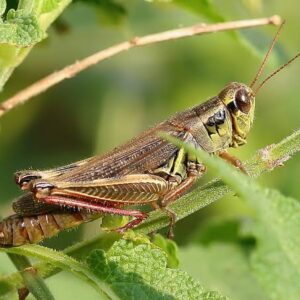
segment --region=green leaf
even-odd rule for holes
[[[0,44],[7,44],[20,47],[28,47],[40,41],[46,36],[39,26],[36,16],[32,15],[28,15],[22,10],[16,11],[12,9],[7,13],[7,18],[0,26]]]
[[[8,12],[5,20],[1,19],[0,26],[0,92],[4,85],[11,75],[13,71],[25,58],[31,50],[33,46],[42,40],[46,35],[46,30],[51,23],[61,14],[64,9],[72,0],[20,0],[18,4],[18,10],[10,9]],[[6,1],[0,0],[0,11],[4,11],[5,2]],[[7,4],[11,7],[12,1]]]
[[[116,242],[106,253],[102,250],[94,250],[88,258],[87,263],[96,276],[107,283],[121,299],[212,299],[226,299],[217,293],[204,291],[203,287],[185,272],[177,269],[171,269],[167,267],[167,256],[160,248],[150,242],[148,238],[142,235],[136,235],[129,233],[122,239]]]
[[[127,216],[109,215],[105,215],[102,217],[101,228],[102,228],[106,230],[112,230],[123,226],[127,224],[130,220],[131,219]]]
[[[206,224],[202,224],[201,228],[200,228],[193,234],[191,238],[192,242],[203,245],[209,245],[214,242],[221,243],[240,243],[240,223],[236,220],[226,220],[218,221],[213,220]]]
[[[251,269],[247,258],[243,249],[240,245],[232,243],[214,242],[208,245],[193,244],[180,249],[180,255],[181,267],[208,288],[216,289],[221,293],[226,295],[231,299],[237,299],[250,300],[255,299],[264,300],[268,299],[268,297],[263,290],[253,274],[251,273]]]
[[[153,244],[154,244],[161,248],[167,255],[167,267],[172,268],[177,268],[179,265],[178,252],[178,248],[175,242],[169,239],[167,239],[161,235],[156,233],[152,240]]]
[[[300,278],[299,269],[296,268],[294,263],[288,256],[274,236],[270,231],[266,229],[263,225],[258,223],[255,228],[255,232],[254,233],[257,238],[257,247],[251,257],[250,264],[253,273],[257,278],[261,285],[269,295],[270,299],[274,299],[278,300],[283,299],[299,299],[300,291]]]
[[[61,0],[46,0],[48,1],[43,1],[43,3],[41,13],[47,13],[52,11],[58,8],[60,4],[63,1]]]
[[[198,160],[202,162],[226,183],[239,195],[249,202],[248,203],[256,209],[258,220],[258,226],[252,230],[253,235],[258,238],[257,252],[254,261],[254,271],[257,277],[268,291],[271,299],[297,299],[291,296],[300,295],[300,258],[299,254],[300,244],[300,202],[290,197],[286,197],[277,191],[268,189],[262,189],[256,182],[227,163],[218,157],[213,157],[202,150],[190,147],[179,142],[174,142],[179,145],[183,146],[186,150],[196,155]],[[293,282],[287,280],[291,274],[298,279]],[[286,289],[290,291],[291,297],[287,297],[285,291]],[[268,161],[268,149],[263,154]],[[282,164],[283,160],[275,162],[275,164]],[[272,288],[276,284],[276,291]],[[275,268],[270,267],[275,264]],[[284,297],[279,296],[285,294]]]
[[[6,249],[8,251],[12,250],[21,251],[16,254],[20,254],[33,257],[44,260],[44,262],[38,263],[33,266],[41,277],[46,278],[55,274],[59,272],[63,269],[69,270],[73,263],[67,259],[66,263],[70,266],[65,268],[59,263],[56,263],[55,260],[51,259],[53,252],[48,253],[48,252],[42,255],[38,255],[39,251],[36,247],[36,245],[27,245],[29,246],[20,247],[16,248]],[[78,243],[64,250],[64,253],[75,258],[77,262],[79,258],[84,259],[92,250],[100,248],[105,250],[109,249],[116,240],[120,238],[120,235],[115,233],[108,233],[104,235],[106,236],[101,235],[101,237],[97,236],[97,237],[81,243]],[[20,272],[16,272],[12,274],[7,276],[0,276],[0,299],[1,299],[7,296],[24,285]],[[84,263],[81,267],[85,267],[85,272],[91,273]],[[29,248],[30,252],[27,252],[26,248]],[[46,251],[49,249],[41,247]],[[56,260],[61,261],[57,256]],[[3,248],[2,251],[6,251]],[[80,273],[78,275],[80,278]]]
[[[100,281],[94,275],[87,267],[85,264],[60,252],[44,247],[37,245],[25,245],[20,247],[4,248],[0,248],[0,251],[10,253],[26,256],[29,256],[46,261],[48,265],[52,265],[59,268],[69,271],[80,278],[85,281],[97,290],[100,294],[109,299],[108,295],[114,295],[114,294],[107,285]],[[8,290],[10,286],[4,286],[5,289]],[[16,277],[15,280],[19,280]],[[113,299],[115,297],[110,297]]]
[[[300,259],[299,255],[300,243],[299,233],[300,223],[300,202],[290,197],[286,197],[274,190],[259,190],[254,194],[249,196],[248,200],[252,202],[256,207],[258,212],[259,220],[256,225],[252,230],[252,234],[257,237],[257,248],[252,257],[252,265],[254,272],[264,287],[269,293],[271,299],[298,299],[300,292]]]
[[[255,245],[255,240],[253,236],[247,235],[242,230],[247,223],[248,225],[248,220],[230,219],[219,219],[215,220],[210,220],[194,231],[191,243],[189,245],[180,248],[180,257],[181,267],[194,277],[202,282],[206,287],[215,289],[226,295],[231,299],[239,299],[248,300],[257,299],[264,300],[269,299],[266,293],[264,292],[256,278],[252,273],[249,261],[249,255]]]
[[[248,198],[256,207],[259,214],[260,220],[264,226],[264,227],[268,229],[276,239],[282,249],[286,254],[288,258],[293,264],[300,274],[300,258],[299,254],[300,246],[300,202],[293,198],[284,196],[276,190],[270,190],[260,190],[255,194],[247,196]],[[299,282],[299,288],[300,286],[300,280]]]
[[[215,292],[210,292],[204,291],[202,287],[186,273],[180,270],[170,269],[166,267],[167,261],[167,255],[158,247],[150,242],[146,236],[136,235],[132,233],[128,233],[127,238],[115,242],[107,253],[102,250],[94,250],[88,259],[88,266],[60,252],[36,245],[29,245],[13,248],[0,249],[5,252],[29,256],[46,261],[48,265],[52,265],[71,272],[91,285],[103,296],[108,299],[143,299],[172,299],[226,299]],[[5,291],[9,291],[11,287],[2,285]],[[11,280],[19,280],[15,275]]]
[[[1,17],[4,13],[6,9],[6,1],[4,0],[0,0],[0,15]],[[1,22],[2,24],[2,19]]]

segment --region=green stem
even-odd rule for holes
[[[22,277],[25,285],[28,290],[34,295],[37,300],[54,300],[54,298],[47,286],[42,278],[32,266],[28,258],[24,256],[16,254],[10,253],[8,253],[8,255],[18,270],[19,270]]]
[[[86,282],[91,286],[95,288],[101,295],[103,299],[118,299],[113,291],[106,282],[99,280],[95,274],[90,270],[84,262],[81,262],[69,256],[55,250],[37,245],[25,245],[21,247],[12,247],[0,250],[11,254],[34,257],[33,258],[47,262],[48,266],[56,266],[58,270],[65,270],[73,273],[77,276],[82,280]],[[29,270],[34,270],[34,272],[40,276],[43,276],[43,274],[37,265],[30,268]],[[40,299],[45,299],[43,298],[37,298]]]
[[[246,162],[245,166],[250,176],[257,177],[263,173],[283,164],[287,160],[294,154],[300,150],[300,129],[288,137],[276,144],[271,145],[258,151],[251,159]],[[217,179],[205,185],[197,188],[174,203],[169,206],[176,214],[179,220],[206,206],[218,200],[232,191],[221,181]],[[83,257],[92,249],[99,248],[106,249],[118,238],[118,234],[108,234],[109,242],[101,235],[93,239],[88,240],[66,249],[64,253],[77,258]],[[136,232],[146,234],[164,227],[168,226],[169,222],[169,217],[163,212],[158,210],[150,213],[149,218],[134,230]],[[16,273],[5,277],[0,280],[0,297],[16,289],[21,288],[24,284],[20,274]],[[40,275],[45,278],[53,275],[62,270],[58,267],[47,263],[41,263],[34,266]]]

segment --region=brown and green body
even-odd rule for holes
[[[88,213],[105,213],[131,216],[135,218],[119,230],[121,232],[137,225],[147,217],[147,213],[131,209],[130,206],[149,204],[156,208],[160,207],[166,210],[174,225],[175,217],[168,209],[168,204],[178,198],[190,188],[193,184],[205,171],[205,166],[193,156],[159,136],[161,132],[171,135],[197,148],[203,149],[209,153],[220,155],[228,159],[232,160],[224,151],[230,147],[236,147],[245,143],[246,136],[251,128],[254,112],[254,96],[252,90],[244,84],[238,83],[231,83],[222,90],[219,95],[199,105],[178,114],[150,129],[124,145],[104,155],[97,156],[59,168],[47,171],[21,171],[16,174],[16,181],[23,190],[29,190],[29,202],[22,199],[14,207],[17,214],[4,220],[0,224],[0,245],[16,246],[28,242],[36,242],[65,228],[93,219]],[[46,216],[54,219],[59,218],[65,218],[64,225],[57,226],[57,230],[47,231],[46,226],[52,227],[54,222],[45,222]],[[35,230],[37,222],[41,229],[38,236],[29,233]],[[21,231],[23,240],[19,237]]]

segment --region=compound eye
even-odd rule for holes
[[[238,109],[242,112],[246,114],[249,113],[249,112],[251,108],[251,102],[249,93],[244,89],[241,89],[237,91],[235,97],[235,102]]]
[[[32,175],[26,174],[24,175],[20,173],[16,173],[15,178],[16,183],[21,186],[22,189],[26,189],[31,181],[33,181],[40,178],[42,177],[37,175]]]
[[[26,177],[21,178],[19,182],[20,184],[20,185],[28,183],[31,181],[35,180],[40,178],[40,176],[31,175],[27,175]]]

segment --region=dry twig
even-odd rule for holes
[[[27,87],[5,101],[0,106],[0,117],[15,107],[26,102],[33,97],[45,91],[56,84],[64,80],[72,77],[84,70],[100,62],[132,48],[173,40],[208,33],[253,27],[267,25],[281,25],[281,18],[275,14],[274,16],[267,18],[244,20],[220,23],[212,24],[200,24],[189,27],[182,28],[134,38],[132,40],[124,42],[98,52],[47,76]]]

